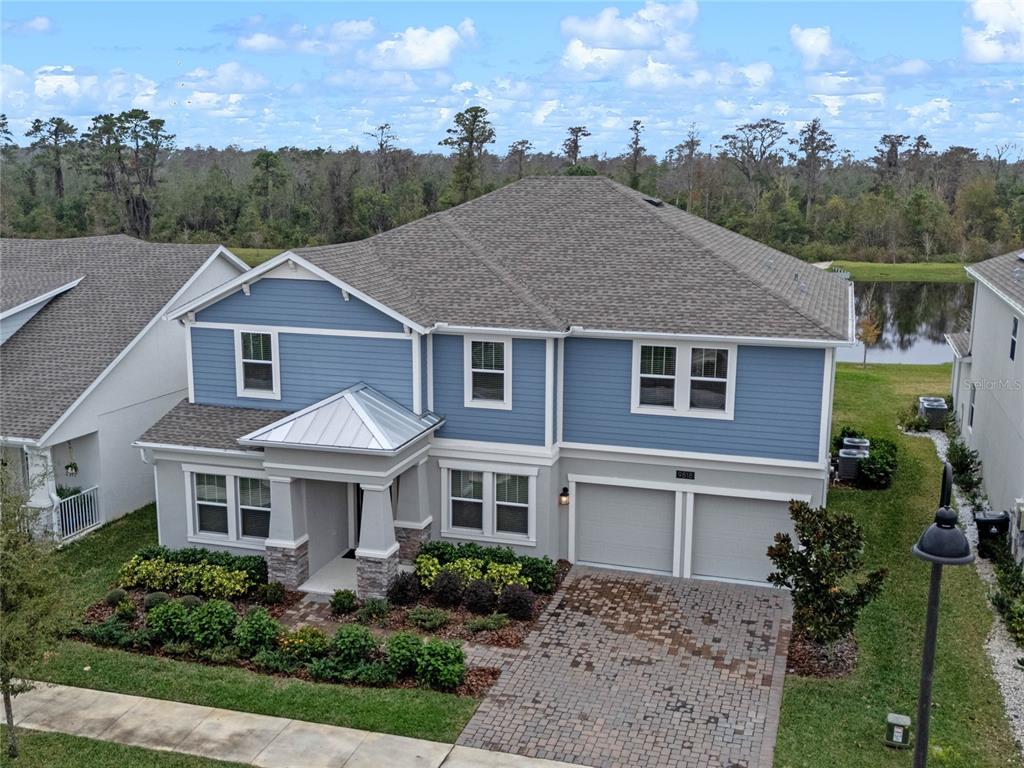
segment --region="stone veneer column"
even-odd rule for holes
[[[287,477],[270,477],[271,503],[270,535],[265,544],[265,553],[270,581],[279,581],[290,589],[295,589],[309,579],[308,541],[306,515],[300,484]]]
[[[427,459],[425,458],[415,466],[407,470],[401,478],[398,506],[395,522],[395,535],[399,545],[399,554],[400,562],[408,564],[413,563],[421,545],[430,538],[432,519],[430,513],[427,471]]]
[[[361,485],[363,497],[359,544],[356,550],[357,582],[357,594],[361,599],[385,596],[390,582],[398,573],[399,545],[396,539],[389,484],[383,486]]]

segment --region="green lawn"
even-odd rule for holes
[[[831,266],[849,271],[854,282],[941,282],[964,283],[969,282],[968,276],[960,263],[942,263],[922,262],[893,264],[846,261],[834,261]]]
[[[310,683],[266,676],[237,668],[217,667],[102,648],[67,640],[49,657],[38,676],[50,682],[271,715],[442,741],[454,741],[477,707],[476,699],[420,689],[376,689]],[[64,571],[73,575],[62,595],[70,623],[76,622],[86,607],[100,599],[116,579],[119,566],[140,547],[157,542],[155,507],[151,504],[106,526],[59,552]]]
[[[919,394],[948,391],[950,366],[880,365],[867,368],[840,364],[837,378],[834,425],[853,424],[872,434],[896,440],[900,448],[900,467],[892,489],[885,491],[832,490],[829,495],[829,508],[852,513],[864,528],[867,539],[865,552],[869,567],[885,566],[890,572],[883,595],[864,612],[856,634],[860,647],[860,665],[850,678],[835,682],[787,676],[775,762],[776,768],[880,768],[911,765],[910,754],[882,746],[887,712],[915,715],[922,635],[929,573],[928,565],[911,557],[909,548],[933,517],[938,501],[940,464],[930,440],[898,435],[895,414]],[[972,567],[947,568],[944,576],[931,726],[932,764],[946,768],[977,768],[1021,765],[1002,711],[1000,694],[992,678],[984,644],[992,620],[982,583]]]
[[[220,761],[170,752],[157,751],[64,734],[32,731],[18,729],[19,756],[15,761],[7,758],[6,751],[0,752],[0,765],[12,768],[66,768],[70,766],[87,766],[91,768],[205,768],[241,768],[241,764]],[[5,726],[0,726],[0,737],[4,737]]]
[[[234,254],[247,263],[250,267],[254,267],[283,252],[286,249],[276,248],[249,248],[229,246],[229,250]]]

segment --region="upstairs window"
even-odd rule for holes
[[[639,404],[645,406],[675,408],[676,371],[676,347],[640,345],[640,381]]]
[[[236,331],[236,379],[238,396],[274,399],[280,399],[280,377],[278,361],[278,338],[276,332]]]
[[[727,406],[729,350],[714,348],[692,348],[691,353],[690,392],[690,408],[725,411]]]
[[[1015,360],[1015,356],[1017,345],[1020,321],[1015,315],[1012,319],[1011,333],[1010,348],[1010,352],[1009,356],[1011,361]]]
[[[975,411],[975,407],[977,387],[973,382],[970,386],[968,413],[968,428],[973,430]]]
[[[491,408],[507,410],[511,409],[511,341],[507,339],[466,338],[465,345],[465,407]]]

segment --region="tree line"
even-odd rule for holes
[[[140,109],[96,116],[81,130],[60,117],[34,120],[24,138],[12,136],[6,116],[0,116],[2,145],[0,231],[4,236],[61,237],[120,232],[162,241],[222,242],[241,247],[291,247],[361,239],[441,210],[530,175],[606,175],[705,218],[808,260],[847,258],[877,261],[978,260],[1020,247],[1024,239],[1024,161],[1017,147],[1005,143],[987,151],[956,145],[938,151],[924,135],[882,134],[872,156],[859,158],[841,147],[818,118],[791,135],[783,122],[769,118],[742,124],[721,137],[703,137],[694,127],[660,158],[643,146],[643,121],[632,120],[619,155],[586,153],[587,126],[569,126],[560,152],[538,152],[528,138],[515,139],[502,151],[487,109],[475,105],[458,113],[432,153],[401,148],[397,129],[386,122],[367,134],[365,146],[244,150],[238,147],[177,147],[164,121]]]

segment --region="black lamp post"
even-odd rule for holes
[[[913,768],[927,768],[929,723],[937,630],[942,566],[947,565],[962,565],[972,563],[974,558],[967,538],[957,526],[957,514],[948,505],[950,495],[951,471],[947,463],[943,485],[942,500],[946,503],[937,510],[934,523],[926,529],[911,550],[916,557],[932,563],[918,703],[917,724],[918,733],[914,753]]]

